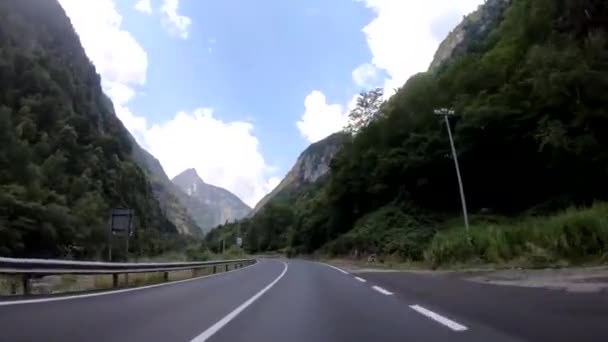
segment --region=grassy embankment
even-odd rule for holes
[[[363,259],[358,260],[329,258],[322,258],[337,263],[350,264],[356,267],[368,267],[406,269],[463,269],[478,268],[499,269],[520,267],[529,268],[561,267],[602,264],[608,261],[608,203],[597,203],[588,208],[571,208],[549,216],[531,216],[514,219],[502,218],[494,218],[493,222],[475,219],[467,232],[463,225],[455,225],[439,231],[424,248],[422,261],[406,261],[395,256],[382,256],[383,262],[370,265]]]

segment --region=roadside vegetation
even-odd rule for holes
[[[608,203],[598,203],[589,208],[571,208],[557,214],[548,216],[528,217],[508,223],[489,223],[472,225],[468,232],[462,226],[437,233],[424,253],[424,260],[433,267],[461,264],[473,265],[480,264],[498,264],[529,267],[564,266],[589,263],[604,262],[608,260]]]
[[[412,76],[390,99],[383,101],[376,89],[362,94],[349,120],[356,125],[346,130],[351,136],[334,158],[328,175],[315,185],[314,190],[302,192],[288,201],[273,199],[252,218],[224,226],[206,237],[211,245],[217,244],[216,237],[243,235],[245,248],[249,253],[283,250],[289,255],[317,255],[363,259],[373,253],[382,259],[425,264],[431,267],[443,267],[460,263],[537,266],[544,265],[565,265],[604,260],[606,247],[606,204],[594,204],[608,201],[608,96],[608,28],[605,22],[608,12],[604,0],[488,0],[460,26],[458,47],[432,70]],[[461,203],[445,123],[432,113],[439,108],[452,108],[456,114],[451,120],[472,226],[468,234],[461,226]]]

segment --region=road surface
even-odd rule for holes
[[[296,260],[262,260],[257,264],[231,272],[194,280],[141,289],[110,293],[78,296],[66,299],[56,298],[35,300],[30,302],[0,301],[0,341],[131,341],[221,342],[256,341],[324,342],[335,341],[484,341],[606,341],[608,334],[608,302],[605,294],[567,294],[559,291],[524,289],[470,283],[454,279],[395,273],[352,274],[320,263]]]

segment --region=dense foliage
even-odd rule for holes
[[[438,70],[413,76],[403,87],[380,108],[381,114],[344,146],[333,162],[329,179],[315,192],[263,212],[241,226],[252,227],[243,234],[251,239],[244,244],[253,252],[289,247],[291,251],[308,253],[321,249],[331,253],[370,253],[397,254],[406,259],[422,259],[424,250],[438,230],[460,214],[459,194],[446,132],[441,120],[432,114],[435,108],[451,107],[458,113],[452,124],[470,212],[477,214],[506,216],[549,213],[571,205],[589,205],[595,200],[605,200],[608,196],[608,14],[608,6],[604,0],[512,0],[495,29],[482,35],[468,35],[464,45],[468,49]],[[231,227],[223,227],[224,235]]]
[[[0,256],[19,256],[99,258],[107,246],[105,242],[110,209],[121,206],[133,208],[136,214],[135,233],[131,245],[132,251],[142,255],[160,253],[171,246],[180,243],[174,226],[163,216],[144,173],[130,160],[131,146],[129,134],[115,116],[112,104],[102,91],[99,77],[80,44],[79,40],[62,8],[55,0],[21,0],[0,2]]]

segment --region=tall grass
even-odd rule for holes
[[[471,264],[502,264],[507,263],[528,267],[572,264],[605,259],[608,254],[608,203],[598,203],[589,208],[572,208],[552,216],[526,218],[514,223],[479,224],[471,226],[468,234],[462,226],[437,233],[424,253],[425,260],[435,267],[450,264],[464,263]]]

